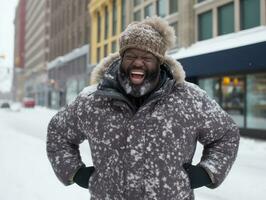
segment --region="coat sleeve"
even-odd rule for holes
[[[237,126],[229,115],[213,100],[212,100],[205,94],[203,99],[201,120],[199,133],[198,138],[199,142],[203,144],[204,148],[201,160],[199,164],[201,166],[207,171],[212,181],[212,184],[207,186],[211,188],[215,188],[219,186],[223,181],[229,172],[235,160],[237,153],[240,139],[239,130]]]
[[[48,126],[47,140],[47,144],[46,148],[48,157],[54,171],[59,180],[65,185],[69,185],[73,183],[73,177],[79,168],[85,164],[82,162],[79,150],[79,144],[83,142],[85,138],[84,134],[81,131],[78,114],[78,109],[79,99],[77,98],[74,102],[64,108],[55,115],[51,120]]]

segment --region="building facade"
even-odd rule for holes
[[[25,30],[26,10],[26,0],[20,0],[17,5],[15,13],[14,26],[15,30],[14,47],[14,67],[13,71],[12,90],[12,97],[14,101],[22,101],[24,96],[24,81],[25,83],[24,73],[25,61],[24,63],[25,57]]]
[[[131,1],[121,0],[92,0],[89,6],[89,10],[91,18],[92,23],[91,34],[91,64],[93,65],[98,63],[101,59],[105,57],[109,54],[118,51],[118,39],[120,34],[126,27],[130,20],[130,5]]]
[[[182,63],[187,74],[187,80],[197,83],[231,115],[241,129],[241,134],[255,137],[266,138],[266,62],[264,56],[266,49],[266,0],[196,0],[191,9],[194,14],[194,28],[193,32],[194,36],[188,48],[181,48],[175,53],[171,55]]]
[[[91,61],[94,65],[110,53],[118,50],[118,45],[117,40],[120,33],[126,25],[133,21],[140,21],[147,17],[156,15],[165,18],[175,30],[177,39],[176,46],[167,53],[174,58],[180,61],[184,66],[187,76],[187,80],[198,84],[207,91],[210,96],[216,99],[219,104],[232,116],[241,129],[241,134],[257,137],[261,137],[266,138],[266,64],[264,57],[266,50],[266,0],[137,0],[127,1],[125,6],[121,0],[101,0],[99,1],[91,1],[90,8],[90,14],[93,20],[92,25]]]
[[[47,64],[49,52],[48,42],[49,40],[49,28],[50,0],[42,0],[38,1],[32,0],[26,0],[26,15],[25,38],[25,59],[24,76],[25,80],[24,89],[24,96],[27,97],[34,98],[37,105],[43,106],[47,105]]]
[[[66,1],[51,0],[51,9],[50,22],[51,26],[50,31],[49,52],[48,75],[48,81],[49,85],[48,92],[48,106],[54,108],[60,108],[70,101],[88,84],[88,76],[89,60],[88,53],[89,55],[90,31],[90,19],[88,13],[89,0],[64,0]]]

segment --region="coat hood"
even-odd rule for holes
[[[93,70],[91,74],[90,83],[91,85],[96,84],[98,84],[103,77],[108,68],[112,63],[121,58],[119,53],[113,53],[115,54],[110,54],[109,56],[105,58],[98,64],[96,66]],[[164,61],[163,63],[167,65],[171,71],[172,74],[177,84],[180,83],[184,82],[185,78],[185,72],[183,69],[182,65],[177,61],[169,56],[165,56]]]

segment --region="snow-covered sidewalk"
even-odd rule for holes
[[[0,169],[1,173],[0,192],[0,200],[12,200],[16,199],[23,200],[47,200],[56,199],[63,200],[89,199],[90,196],[88,191],[77,186],[75,184],[69,187],[65,187],[56,179],[46,155],[45,144],[46,130],[48,122],[55,113],[54,111],[38,107],[34,109],[23,109],[19,112],[15,112],[6,110],[0,110]],[[238,157],[234,166],[228,177],[220,187],[214,190],[206,188],[202,188],[195,190],[195,200],[252,200],[250,199],[262,200],[266,199],[266,142],[242,138],[239,151]],[[82,156],[86,164],[91,164],[90,151],[86,142],[81,145]],[[198,148],[195,158],[195,163],[199,160],[201,148]]]

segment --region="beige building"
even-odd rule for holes
[[[76,96],[88,83],[89,44],[90,34],[90,18],[88,12],[88,8],[89,0],[51,0],[50,31],[49,49],[48,78],[49,87],[48,88],[48,106],[54,108],[58,108],[73,100]]]
[[[49,52],[48,42],[49,40],[49,13],[50,15],[49,6],[50,0],[26,0],[26,15],[25,38],[25,66],[24,70],[25,78],[25,83],[24,87],[25,91],[25,96],[30,97],[35,99],[37,105],[47,105],[47,64]]]
[[[51,15],[50,22],[51,20],[50,38],[49,45],[50,49],[49,56],[49,61],[51,61],[58,57],[66,54],[70,52],[74,49],[82,47],[84,45],[89,43],[90,35],[90,22],[88,14],[88,8],[89,0],[66,0],[62,1],[58,0],[51,0]]]
[[[26,4],[26,0],[20,0],[16,8],[15,14],[14,25],[15,30],[14,45],[14,67],[13,71],[12,90],[12,97],[14,101],[22,102],[24,95],[24,84],[25,80],[24,75],[25,45],[25,32]]]
[[[176,32],[177,39],[177,43],[176,47],[182,48],[183,47],[187,47],[198,41],[208,39],[222,35],[232,33],[258,26],[265,25],[266,23],[266,16],[265,12],[266,6],[265,0],[132,0],[130,5],[132,9],[130,20],[133,21],[139,21],[148,16],[158,15],[164,18],[172,25]]]
[[[164,18],[172,25],[176,32],[177,40],[176,46],[168,52],[174,58],[180,61],[184,67],[186,72],[187,80],[198,84],[229,113],[241,129],[241,133],[249,136],[266,138],[265,132],[266,128],[266,64],[265,56],[266,48],[266,0],[131,0],[130,3],[130,10],[129,14],[130,21],[142,21],[145,17],[156,15]]]

